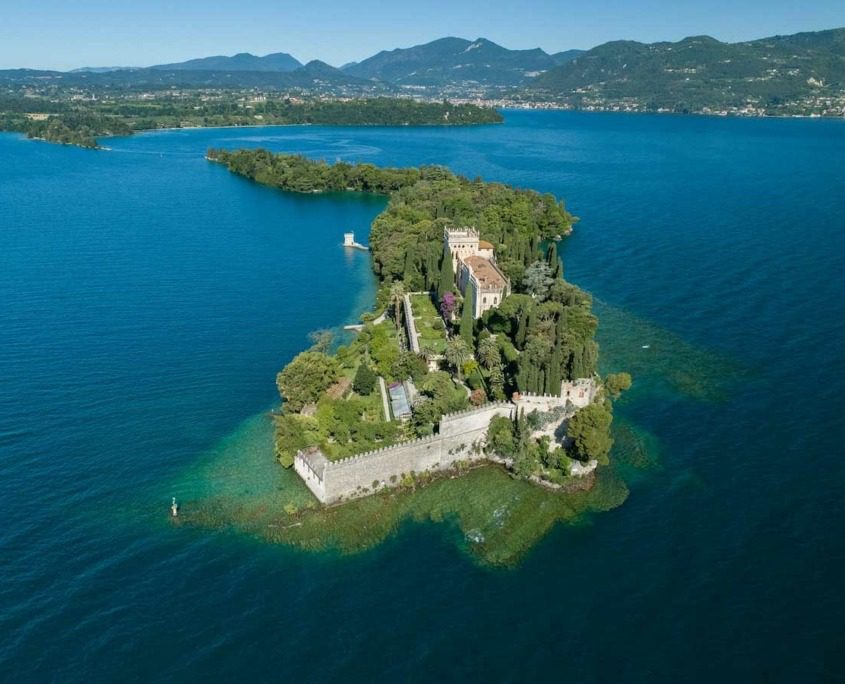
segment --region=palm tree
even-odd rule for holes
[[[462,375],[462,367],[464,363],[472,358],[472,354],[469,347],[463,339],[457,337],[448,341],[445,352],[445,357],[447,361],[456,371],[458,378],[461,379]]]
[[[481,364],[489,371],[501,364],[501,358],[497,342],[494,337],[486,337],[479,342],[478,349],[478,354]]]
[[[436,350],[432,346],[428,345],[422,345],[420,352],[420,356],[427,362],[425,363],[430,363],[437,355]]]

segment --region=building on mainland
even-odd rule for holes
[[[451,256],[458,289],[466,299],[468,288],[472,291],[474,307],[473,318],[478,318],[486,311],[499,305],[504,297],[510,294],[510,281],[496,264],[493,244],[480,240],[478,231],[472,228],[463,228],[445,228],[444,233],[444,256]]]

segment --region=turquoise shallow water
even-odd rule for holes
[[[0,533],[0,678],[11,681],[143,680],[405,680],[839,681],[845,668],[841,574],[845,555],[842,448],[843,304],[840,280],[845,249],[845,124],[834,121],[750,120],[510,112],[504,126],[469,129],[283,128],[163,132],[110,141],[108,154],[0,137],[0,510],[4,524]],[[201,159],[207,146],[256,146],[386,164],[444,163],[463,173],[555,192],[583,219],[564,249],[568,278],[596,294],[606,367],[632,369],[638,382],[619,412],[657,437],[661,463],[636,477],[627,503],[578,527],[558,527],[515,570],[484,570],[454,546],[450,527],[410,525],[378,549],[352,557],[299,552],[231,534],[169,527],[165,515],[172,487],[275,400],[274,372],[306,344],[307,331],[351,321],[373,292],[366,256],[339,249],[340,234],[350,226],[362,234],[384,204],[379,198],[290,196],[255,186]]]

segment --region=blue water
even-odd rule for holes
[[[843,300],[840,281],[845,253],[845,124],[836,121],[758,120],[509,112],[505,126],[463,129],[285,128],[173,131],[108,141],[112,152],[92,152],[0,136],[0,635],[0,678],[9,681],[534,681],[842,681],[845,661],[843,410]],[[618,410],[658,439],[661,464],[636,478],[626,504],[579,527],[558,527],[515,570],[485,570],[455,547],[441,526],[409,524],[382,547],[353,557],[305,553],[228,533],[174,528],[163,522],[173,479],[275,400],[274,373],[307,343],[308,331],[352,321],[373,296],[367,256],[338,248],[341,233],[351,227],[362,235],[384,203],[379,198],[290,196],[252,184],[202,160],[207,146],[257,147],[384,164],[444,163],[461,173],[554,192],[582,219],[564,249],[568,279],[591,291],[605,309],[639,324],[605,326],[606,364],[636,366],[638,384]],[[661,383],[669,355],[651,335],[691,346],[721,361],[734,378],[720,401],[704,401]]]

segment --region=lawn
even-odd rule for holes
[[[420,349],[427,348],[438,354],[444,353],[446,346],[446,335],[445,330],[442,326],[442,319],[438,313],[430,297],[426,294],[416,294],[410,296],[415,325],[420,334],[419,339]],[[438,330],[436,326],[441,326]]]

